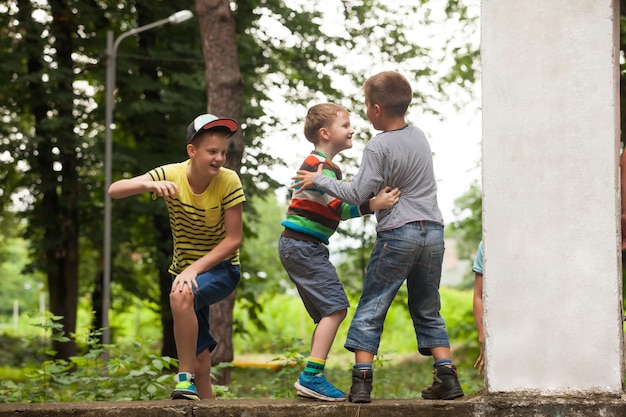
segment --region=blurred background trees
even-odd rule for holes
[[[190,119],[207,111],[240,119],[242,129],[231,150],[229,164],[240,173],[248,198],[242,259],[244,279],[238,291],[239,307],[249,309],[252,319],[262,307],[257,300],[262,291],[284,291],[287,279],[275,255],[275,228],[285,209],[273,192],[285,188],[290,178],[272,178],[272,168],[286,163],[268,150],[267,141],[300,135],[303,115],[311,102],[333,101],[353,110],[352,120],[360,140],[366,141],[371,132],[364,116],[360,86],[377,69],[397,69],[414,82],[416,111],[438,114],[443,103],[459,92],[462,100],[475,100],[470,91],[479,74],[478,46],[472,36],[477,31],[478,0],[367,1],[323,1],[243,0],[149,1],[1,0],[0,5],[0,110],[3,122],[0,126],[0,258],[6,273],[4,290],[32,305],[22,288],[27,279],[48,293],[49,311],[59,317],[67,337],[76,331],[78,304],[85,298],[93,311],[93,328],[101,325],[104,173],[104,97],[106,31],[118,34],[163,18],[185,8],[196,13],[195,20],[144,32],[124,40],[118,51],[113,140],[113,179],[134,176],[164,163],[185,159],[183,134]],[[168,299],[170,284],[171,235],[165,206],[145,196],[115,201],[112,218],[113,242],[112,289],[114,314],[122,314],[138,300],[149,300],[162,320],[162,354],[175,356]],[[352,274],[362,273],[374,229],[366,222],[352,236],[358,248],[344,250],[345,268]],[[77,354],[76,341],[71,338],[55,340],[54,350],[61,359]],[[465,223],[454,224],[462,239],[476,239],[477,224],[471,226],[473,232],[464,237]],[[473,205],[469,218],[475,223],[480,210]],[[13,263],[15,251],[27,257]],[[474,205],[481,190],[472,188]],[[349,166],[355,162],[347,158],[338,162]]]

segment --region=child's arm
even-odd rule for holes
[[[369,155],[372,153],[364,152],[364,156],[359,171],[351,181],[340,181],[321,175],[321,169],[312,173],[301,170],[297,171],[297,175],[292,178],[297,181],[291,188],[296,188],[296,194],[307,188],[314,188],[325,192],[349,204],[355,205],[359,205],[368,200],[372,194],[384,186],[387,185],[380,174],[383,170],[380,166],[381,163],[376,156]]]
[[[147,173],[130,179],[122,179],[115,182],[110,185],[108,192],[111,197],[116,199],[124,198],[146,192],[151,192],[158,196],[168,199],[175,199],[179,191],[178,185],[176,183],[169,181],[153,181],[150,175]]]
[[[483,314],[483,303],[482,299],[483,287],[483,274],[476,272],[475,276],[473,298],[473,313],[478,334],[480,346],[480,354],[474,365],[478,370],[479,375],[482,374],[484,367],[484,337]]]
[[[198,286],[196,279],[197,275],[210,269],[227,258],[240,247],[242,239],[242,212],[243,204],[240,203],[224,211],[225,233],[225,237],[210,251],[190,265],[177,276],[173,282],[171,291],[183,291],[185,282],[188,284],[187,290],[192,293],[192,285],[198,290]]]
[[[390,208],[398,202],[401,194],[399,188],[397,187],[393,189],[389,186],[384,187],[378,194],[378,195],[369,200],[370,211],[375,211]]]
[[[297,180],[289,187],[292,189],[296,189],[295,193],[297,194],[302,192],[306,189],[310,188],[314,188],[313,179],[318,175],[323,175],[323,164],[319,164],[316,172],[313,172],[305,170],[298,170],[296,176],[292,177],[292,180]]]
[[[622,240],[622,244],[621,249],[624,250],[626,249],[626,150],[624,150],[620,162],[620,169],[621,191],[621,218]]]

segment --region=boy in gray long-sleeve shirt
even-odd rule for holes
[[[356,403],[369,403],[371,399],[373,358],[377,354],[386,314],[403,282],[407,281],[409,311],[414,325],[419,352],[424,355],[432,355],[434,359],[434,379],[432,385],[421,390],[423,398],[452,400],[464,395],[458,380],[456,368],[452,363],[448,333],[440,313],[440,301],[439,288],[444,251],[443,220],[437,202],[437,190],[430,147],[424,134],[420,129],[405,122],[405,115],[412,98],[411,88],[406,78],[397,72],[387,71],[372,76],[363,84],[367,117],[380,133],[367,143],[359,171],[351,182],[334,180],[317,172],[299,171],[295,178],[303,188],[317,188],[351,204],[359,204],[386,186],[399,187],[401,194],[399,202],[389,209],[377,211],[377,237],[367,269],[360,300],[350,326],[345,346],[349,350],[355,352],[355,365],[352,371],[352,385],[347,399]]]

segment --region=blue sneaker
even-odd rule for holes
[[[323,374],[310,377],[304,377],[302,373],[294,385],[297,391],[297,395],[301,397],[310,398],[326,401],[346,401],[346,394],[339,390],[330,383],[327,380]]]
[[[183,400],[200,400],[192,375],[187,373],[180,373],[175,376],[176,385],[171,395],[171,399],[174,400],[182,399]]]

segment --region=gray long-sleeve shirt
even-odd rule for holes
[[[423,132],[415,126],[408,125],[401,129],[381,132],[369,141],[364,150],[360,168],[358,172],[351,182],[341,181],[322,175],[314,176],[314,186],[350,204],[358,205],[386,186],[399,187],[401,194],[399,202],[390,209],[376,211],[378,223],[377,231],[390,230],[414,221],[428,221],[443,224],[443,220],[437,201],[437,186],[434,174],[431,149]]]

